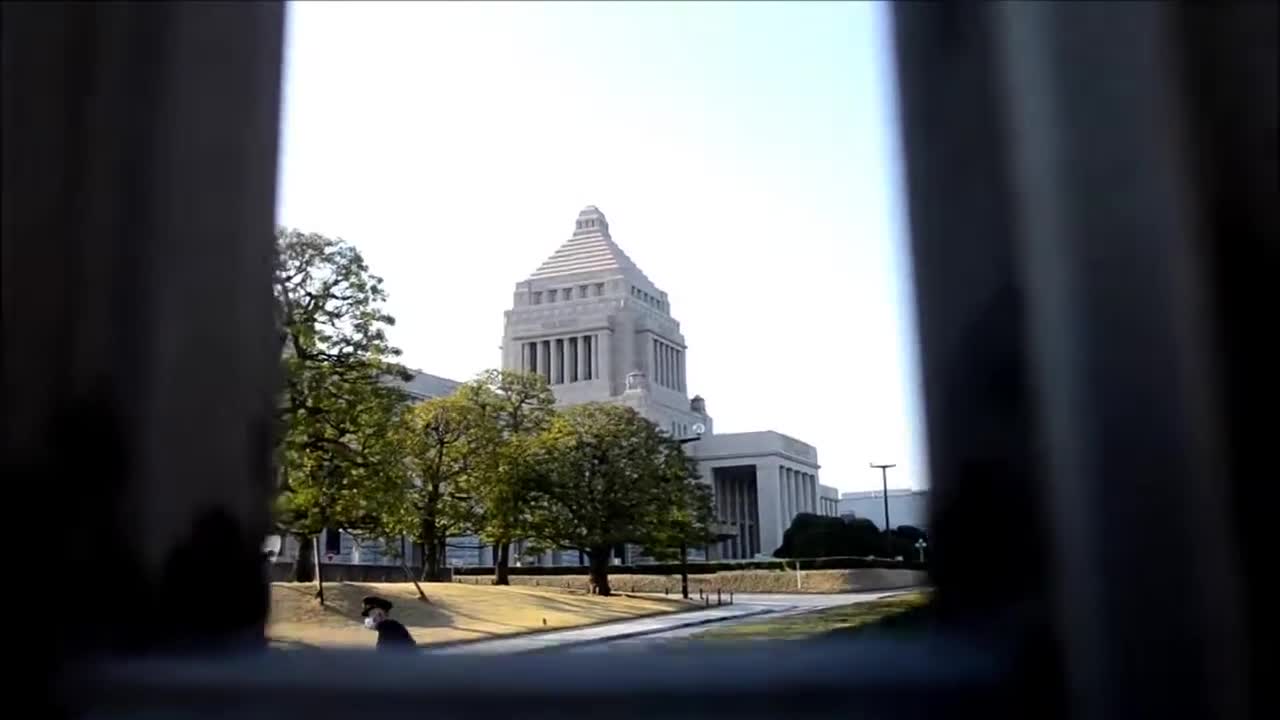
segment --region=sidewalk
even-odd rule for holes
[[[775,612],[778,608],[754,604],[734,604],[653,616],[578,628],[536,633],[514,637],[479,641],[427,650],[431,654],[503,654],[529,652],[567,646],[616,640],[642,635],[646,635]]]

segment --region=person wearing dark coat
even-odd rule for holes
[[[392,608],[392,603],[385,599],[374,596],[364,598],[362,614],[366,628],[375,630],[378,634],[376,647],[380,650],[409,649],[416,647],[416,643],[406,628],[399,622],[388,617],[389,612]]]

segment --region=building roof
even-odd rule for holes
[[[880,498],[885,494],[880,490],[866,490],[864,491],[851,491],[841,493],[840,499],[845,500],[852,500],[872,498]],[[912,488],[889,488],[887,494],[891,497],[913,495],[927,495],[929,491],[927,488],[922,489]]]
[[[647,284],[651,284],[625,252],[612,240],[604,214],[594,206],[587,206],[578,214],[573,235],[539,266],[529,279],[540,279],[580,273],[599,272],[610,274],[635,274],[644,279]]]
[[[415,375],[411,380],[403,384],[404,389],[409,393],[421,399],[426,399],[451,395],[462,383],[452,380],[436,376],[414,369],[408,369]]]

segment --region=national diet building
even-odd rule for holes
[[[804,512],[837,516],[838,491],[820,484],[817,451],[812,445],[774,431],[717,434],[703,397],[690,397],[686,369],[688,347],[666,293],[641,271],[614,241],[605,215],[592,205],[579,212],[571,235],[531,275],[516,284],[511,309],[506,311],[501,360],[504,369],[538,373],[547,379],[560,406],[591,402],[619,403],[630,407],[677,438],[698,438],[684,446],[697,461],[702,481],[712,484],[721,540],[707,550],[708,559],[743,559],[774,552],[795,515]],[[535,561],[561,564],[560,554]],[[563,558],[564,564],[578,564],[576,555]]]

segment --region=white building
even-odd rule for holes
[[[889,524],[894,528],[904,525],[909,525],[927,530],[929,522],[928,507],[928,490],[904,489],[888,489]],[[879,529],[884,529],[885,495],[880,489],[871,491],[847,492],[841,494],[839,502],[839,515],[843,517],[851,515],[873,521]]]
[[[697,460],[703,480],[712,484],[724,541],[708,549],[710,558],[747,558],[774,552],[796,513],[834,514],[835,489],[819,485],[817,451],[813,446],[774,431],[716,435],[703,398],[688,395],[686,364],[687,345],[666,293],[650,280],[613,241],[605,215],[592,205],[580,212],[572,235],[526,279],[516,284],[512,308],[505,313],[502,368],[543,374],[561,406],[590,402],[610,402],[629,406],[676,437],[692,437],[701,425],[702,438],[685,446]]]

